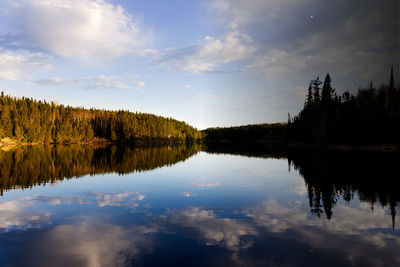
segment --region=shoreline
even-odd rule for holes
[[[187,142],[183,140],[170,139],[156,138],[146,138],[136,139],[132,141],[113,141],[108,139],[102,138],[96,138],[91,141],[69,142],[60,142],[62,143],[54,142],[21,142],[17,140],[13,139],[7,137],[7,138],[0,139],[0,150],[4,151],[8,151],[15,148],[19,147],[30,146],[37,146],[42,145],[40,146],[57,145],[79,145],[102,146],[106,146],[116,144],[140,146],[148,146],[146,145],[155,146],[169,145],[188,144],[197,143],[195,142]]]
[[[85,145],[104,146],[116,144],[120,144],[140,146],[153,145],[159,146],[160,145],[165,145],[182,144],[187,142],[179,140],[166,140],[157,138],[151,139],[138,139],[132,142],[122,142],[114,141],[102,138],[97,138],[91,141],[73,142],[67,142],[63,143],[51,142],[47,143],[41,142],[22,142],[9,138],[0,139],[0,150],[7,151],[17,147],[30,146],[36,146],[40,145],[44,146],[51,145]],[[285,146],[290,149],[309,149],[316,150],[339,151],[352,151],[375,152],[380,152],[391,153],[400,152],[400,147],[394,144],[372,145],[330,145],[325,148],[302,143],[295,143],[287,144],[283,142],[259,142],[238,144],[234,142],[227,142],[224,140],[211,142],[209,143],[217,144],[219,143],[226,146],[250,146],[257,143],[268,146],[269,145],[278,145]],[[206,139],[201,142],[207,144],[207,140]]]

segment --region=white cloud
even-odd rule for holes
[[[203,42],[195,46],[169,51],[158,61],[163,65],[166,65],[174,69],[184,71],[184,72],[195,73],[218,71],[216,68],[221,64],[224,64],[248,59],[253,55],[255,48],[249,45],[251,38],[247,35],[236,30],[232,30],[217,38],[206,36]]]
[[[153,245],[152,239],[145,234],[153,232],[154,230],[146,227],[136,226],[126,227],[96,223],[94,228],[90,223],[90,219],[78,225],[59,225],[49,231],[37,241],[40,244],[49,243],[54,245],[46,248],[47,252],[54,256],[66,265],[73,265],[77,263],[81,263],[86,266],[124,266],[130,260],[132,260],[144,252],[150,252]],[[42,259],[42,263],[46,266],[51,266],[55,264],[48,259]],[[40,253],[43,246],[38,245]]]
[[[146,196],[142,194],[130,192],[112,192],[108,193],[102,192],[91,192],[87,194],[87,195],[94,198],[94,202],[100,207],[112,206],[116,207],[135,208],[139,206],[138,202],[144,200]]]
[[[385,215],[385,208],[377,209],[371,214],[370,205],[366,203],[362,203],[357,207],[352,207],[345,205],[339,205],[335,207],[335,216],[328,222],[319,218],[309,216],[309,211],[303,208],[304,203],[293,203],[282,205],[275,200],[270,200],[243,211],[247,216],[253,219],[254,224],[270,232],[281,233],[285,232],[289,229],[294,229],[301,237],[301,241],[310,246],[322,249],[341,250],[346,247],[345,252],[348,256],[351,262],[363,261],[372,263],[375,266],[384,266],[383,257],[376,257],[378,253],[373,253],[369,255],[366,251],[387,251],[388,255],[392,254],[391,250],[395,251],[400,243],[393,245],[392,242],[395,234],[379,230],[391,227],[391,223],[390,216]],[[391,260],[397,264],[400,262],[400,257],[392,257]],[[334,238],[336,242],[329,242]]]
[[[125,89],[129,90],[134,89],[138,89],[145,86],[145,83],[142,81],[137,81],[138,76],[136,75],[126,74],[121,76],[115,75],[109,75],[111,76],[104,75],[100,75],[98,78],[94,79],[94,83],[87,86],[86,87],[86,88],[91,89]]]
[[[140,201],[144,200],[145,199],[145,195],[141,194],[142,195],[137,195],[136,199]]]
[[[93,85],[90,85],[86,87],[89,89],[132,89],[132,87],[123,81],[122,81],[120,76],[112,76],[100,75],[97,79]]]
[[[198,195],[194,193],[184,192],[182,192],[181,194],[186,197],[188,198],[192,197],[196,197]]]
[[[0,214],[1,212],[0,221],[0,230],[7,232],[13,230],[24,230],[32,228],[40,228],[42,225],[51,223],[50,218],[50,213],[35,213],[24,211],[21,205],[18,201],[8,201],[6,202],[0,203]],[[29,205],[29,203],[22,203],[26,205]]]
[[[13,53],[9,51],[2,51],[0,48],[0,78],[7,80],[16,80],[22,77],[26,76],[26,72],[29,71],[41,69],[49,69],[51,66],[51,59],[48,57],[38,53],[34,54],[29,53],[17,54]]]
[[[384,265],[385,254],[375,253],[370,257],[364,252],[368,251],[381,252],[385,251],[389,255],[393,255],[400,243],[394,240],[396,234],[380,230],[391,226],[390,216],[385,215],[385,208],[376,210],[372,215],[368,204],[361,203],[359,207],[350,207],[346,205],[338,205],[335,209],[335,217],[329,221],[309,215],[309,211],[304,202],[299,201],[286,203],[282,205],[275,200],[270,200],[257,205],[236,212],[246,215],[246,219],[238,219],[219,217],[215,211],[197,207],[192,207],[182,210],[176,210],[171,212],[168,217],[168,223],[186,229],[191,238],[195,237],[208,245],[217,245],[229,249],[232,253],[232,259],[241,261],[246,259],[246,250],[251,248],[254,244],[269,237],[278,238],[284,242],[290,240],[291,244],[297,243],[302,246],[330,251],[343,253],[356,265],[360,262],[368,262],[375,266]],[[391,257],[392,263],[398,264],[400,257]],[[368,220],[365,219],[368,214]]]
[[[56,55],[63,57],[77,58],[86,60],[98,58],[109,58],[123,55],[128,53],[139,54],[146,53],[146,49],[151,39],[151,34],[141,29],[139,23],[133,19],[132,15],[126,12],[123,7],[115,5],[102,0],[23,0],[18,2],[6,5],[8,17],[13,32],[23,36],[26,40],[35,44],[39,47]]]
[[[197,207],[192,207],[187,209],[173,212],[170,217],[169,223],[183,226],[185,228],[191,228],[198,231],[201,240],[205,240],[206,245],[222,245],[235,252],[248,248],[253,244],[253,240],[247,240],[242,237],[247,236],[257,236],[258,234],[255,228],[251,225],[244,221],[226,218],[220,218],[211,210],[207,210]]]
[[[186,89],[190,89],[191,87],[190,83],[189,85],[188,83],[185,87]]]
[[[27,197],[20,199],[25,202],[25,205],[34,201],[51,205],[58,205],[68,203],[73,203],[75,202],[81,204],[89,204],[89,202],[84,200],[83,199],[79,197],[63,196],[29,196],[31,197]]]

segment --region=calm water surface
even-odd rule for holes
[[[28,147],[0,153],[0,266],[276,266],[400,266],[400,223],[397,215],[400,198],[396,156],[384,154],[314,154],[302,152],[247,152],[215,150],[200,151],[200,147],[150,148],[109,147],[101,148],[71,146],[65,147]]]

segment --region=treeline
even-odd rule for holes
[[[275,123],[273,124],[260,124],[241,126],[234,127],[216,128],[209,128],[203,131],[204,137],[207,143],[214,142],[218,142],[240,144],[247,144],[249,145],[259,143],[280,143],[285,141],[286,133],[286,123]]]
[[[318,216],[326,216],[329,220],[333,215],[333,209],[341,198],[347,202],[352,200],[357,193],[360,200],[369,203],[372,211],[376,205],[389,208],[392,219],[394,228],[394,222],[400,201],[400,180],[392,174],[397,172],[399,159],[397,153],[367,152],[348,151],[302,150],[288,150],[288,158],[289,168],[294,167],[303,177],[307,188],[310,208],[311,212]]]
[[[98,147],[90,145],[46,146],[24,146],[8,151],[0,151],[0,196],[5,191],[17,188],[30,188],[34,186],[41,185],[90,174],[111,173],[125,174],[150,170],[164,166],[168,166],[184,160],[196,154],[201,148],[199,144],[185,145],[181,144],[176,146],[146,147],[132,147],[128,145],[118,146],[114,145],[110,146]]]
[[[288,130],[288,143],[299,142],[320,147],[331,145],[378,145],[389,144],[400,145],[400,88],[396,88],[393,76],[393,69],[392,67],[389,84],[384,84],[377,88],[373,86],[372,81],[368,88],[360,88],[355,96],[347,91],[339,97],[331,85],[331,79],[328,73],[323,83],[318,78],[311,81],[303,110],[293,119],[289,119]]]
[[[7,137],[21,142],[58,143],[71,143],[90,142],[96,138],[104,139],[116,142],[128,142],[152,140],[162,140],[170,142],[192,142],[201,139],[201,132],[184,122],[169,118],[143,113],[134,113],[126,111],[109,111],[94,109],[75,108],[68,106],[58,105],[44,101],[37,101],[30,98],[18,98],[7,96],[2,92],[0,98],[0,140]]]

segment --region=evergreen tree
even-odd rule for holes
[[[327,74],[323,84],[321,95],[321,102],[319,96],[319,88],[320,82],[318,78],[311,81],[309,93],[311,90],[313,96],[312,102],[310,106],[310,93],[306,97],[306,104],[303,110],[294,118],[293,122],[288,129],[288,137],[289,142],[301,142],[321,147],[325,147],[332,144],[367,145],[374,145],[391,144],[400,145],[400,88],[395,87],[395,82],[393,78],[393,69],[391,69],[390,76],[390,80],[388,85],[383,85],[377,90],[371,85],[367,88],[360,88],[355,96],[347,91],[341,97],[337,97],[335,91],[331,85],[331,79],[329,74]]]
[[[135,113],[124,111],[87,110],[80,108],[74,108],[67,106],[51,104],[27,98],[18,99],[7,96],[6,97],[2,91],[0,99],[0,138],[8,137],[22,142],[69,143],[90,142],[97,138],[102,138],[118,142],[131,142],[137,139],[151,141],[157,139],[162,142],[190,142],[201,139],[202,135],[198,130],[183,122],[150,114],[139,113]]]
[[[320,78],[318,76],[316,79],[311,81],[311,85],[313,92],[313,101],[315,102],[319,102],[320,100],[320,86],[322,82],[318,79]]]
[[[12,130],[13,130],[11,118],[11,114],[9,106],[7,104],[3,104],[0,116],[0,136],[5,137],[12,137]]]
[[[306,100],[306,106],[308,106],[312,103],[313,99],[312,84],[311,82],[308,88],[308,92]]]
[[[389,89],[393,89],[395,87],[394,82],[393,65],[391,68],[390,77],[389,85]]]
[[[321,98],[323,103],[326,104],[332,102],[333,98],[334,100],[334,96],[335,88],[334,90],[331,86],[331,79],[329,73],[327,73],[327,74],[324,81],[321,93]]]

